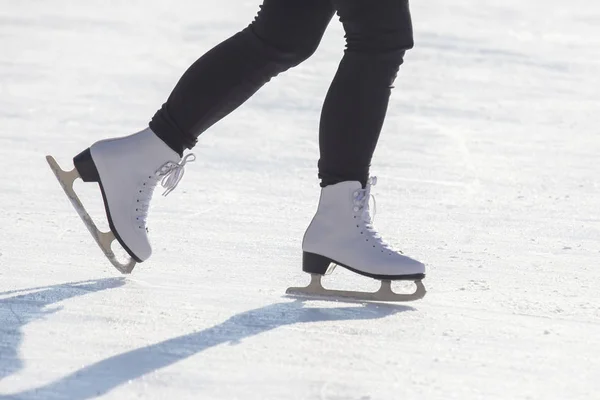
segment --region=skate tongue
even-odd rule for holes
[[[166,196],[172,192],[177,186],[183,177],[185,170],[184,166],[188,162],[192,162],[196,160],[196,156],[192,153],[185,156],[179,163],[167,162],[160,170],[160,175],[163,175],[161,186],[166,189],[162,196]]]
[[[371,187],[376,185],[377,181],[377,177],[374,176],[369,178],[367,182],[366,188],[357,191],[355,196],[355,200],[359,208],[363,210],[362,217],[364,221],[368,224],[372,224],[374,222],[376,211],[376,203],[375,196],[371,194]],[[371,213],[371,208],[369,202],[372,198],[373,202],[373,207]]]

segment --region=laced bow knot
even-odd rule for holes
[[[154,189],[160,180],[162,187],[166,189],[162,196],[166,196],[175,189],[183,177],[186,163],[195,161],[196,157],[193,153],[189,153],[178,163],[168,161],[162,165],[159,169],[155,171],[154,176],[149,176],[150,181],[144,183],[139,192],[141,194],[137,201],[137,206],[136,211],[139,215],[135,218],[140,222],[139,228],[148,230],[146,227],[147,218]]]
[[[183,177],[185,170],[184,166],[189,162],[194,162],[196,158],[195,154],[191,153],[185,156],[179,163],[168,162],[163,165],[157,172],[157,177],[162,177],[161,186],[166,189],[162,196],[166,196],[172,192],[177,186]]]

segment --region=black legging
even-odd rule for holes
[[[184,73],[165,104],[157,112],[150,123],[150,128],[172,148],[181,154],[185,148],[193,148],[200,134],[242,104],[274,76],[299,64],[311,56],[318,46],[325,30],[336,10],[345,29],[347,43],[344,55],[323,104],[319,133],[320,159],[318,164],[321,187],[349,180],[360,180],[364,186],[368,178],[371,161],[387,111],[391,89],[406,50],[413,47],[412,26],[408,0],[265,0],[256,18],[248,27],[215,47],[200,58]]]

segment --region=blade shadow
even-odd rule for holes
[[[314,322],[356,320],[371,320],[384,318],[400,312],[415,310],[411,307],[402,305],[362,303],[362,307],[315,308],[304,307],[305,299],[278,303],[240,313],[215,326],[159,342],[110,357],[80,369],[60,379],[41,387],[6,396],[0,396],[0,399],[40,399],[67,398],[88,399],[103,395],[123,384],[222,344],[238,345],[242,340],[264,333],[283,326]]]
[[[55,285],[0,292],[0,381],[22,369],[23,365],[18,356],[19,347],[23,337],[23,327],[29,323],[43,318],[60,310],[61,307],[48,308],[48,306],[72,298],[104,290],[121,287],[125,282],[123,277],[111,278],[73,282]]]

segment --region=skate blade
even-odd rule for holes
[[[381,285],[378,291],[374,292],[364,292],[336,290],[327,289],[323,287],[321,281],[322,275],[316,274],[311,274],[311,281],[307,287],[291,287],[287,289],[286,294],[295,296],[308,297],[338,298],[365,301],[394,302],[404,302],[420,300],[425,296],[426,290],[421,280],[415,281],[416,289],[414,293],[410,294],[402,294],[393,292],[391,288],[391,281],[387,280],[381,281]]]
[[[112,231],[106,232],[102,232],[98,229],[73,189],[73,185],[76,179],[81,177],[75,168],[70,171],[63,170],[52,156],[48,155],[46,159],[60,184],[75,209],[92,236],[106,257],[117,270],[124,274],[130,274],[137,263],[131,257],[128,262],[124,264],[118,261],[111,247],[112,242],[116,239]]]

